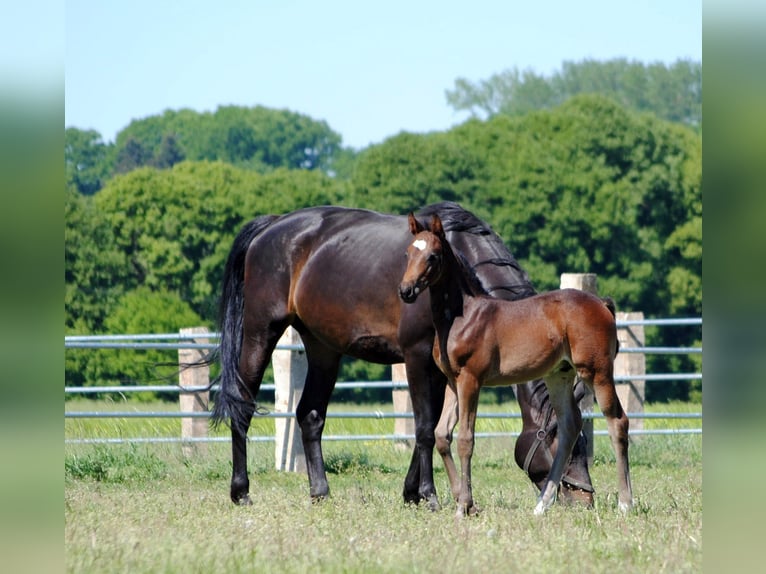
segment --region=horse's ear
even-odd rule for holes
[[[437,214],[433,214],[431,224],[431,232],[441,238],[445,238],[445,233],[443,227],[442,222],[440,218]]]
[[[424,228],[416,218],[411,211],[408,216],[409,228],[413,236],[425,230]]]

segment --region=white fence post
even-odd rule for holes
[[[562,273],[560,279],[560,286],[562,289],[567,288],[572,288],[582,290],[598,296],[597,275],[592,273],[577,274],[575,273]],[[587,440],[587,449],[586,447],[588,465],[592,466],[594,457],[593,444],[594,437],[593,432],[593,419],[589,418],[583,420],[583,424],[582,431]],[[580,408],[583,413],[593,413],[594,398],[592,393],[588,388],[580,402]]]
[[[295,412],[303,390],[308,367],[304,351],[296,351],[276,349],[272,356],[272,364],[274,373],[275,391],[275,413]],[[300,429],[296,417],[275,417],[275,469],[283,471],[306,472],[306,464]],[[277,345],[297,345],[301,344],[300,336],[292,327],[288,327]]]
[[[629,413],[643,413],[645,396],[645,380],[630,380],[616,385],[618,396],[623,409]],[[618,353],[615,363],[615,377],[645,375],[645,353]],[[631,325],[618,328],[618,338],[621,348],[645,347],[644,325]],[[641,312],[617,312],[617,321],[643,321],[645,315]],[[631,430],[644,428],[644,418],[631,418],[630,423]]]
[[[205,365],[189,368],[185,366],[201,360],[205,354],[203,349],[189,348],[180,348],[178,352],[179,368],[179,384],[182,388],[187,387],[202,387],[209,384],[209,367]],[[204,448],[204,443],[183,442],[183,439],[207,437],[209,419],[203,417],[182,417],[181,426],[182,447],[184,455],[189,456],[196,451]],[[209,403],[209,391],[189,392],[182,390],[179,394],[180,412],[207,412]],[[193,343],[204,344],[209,343],[209,333],[206,327],[180,328],[180,335],[205,335],[204,337],[194,338]]]
[[[392,391],[393,407],[394,413],[401,414],[412,415],[413,410],[410,396],[408,388],[398,389],[394,388]],[[414,418],[397,418],[394,419],[394,435],[414,435],[415,431]],[[392,381],[394,384],[403,382],[407,383],[406,369],[404,363],[392,364]],[[396,447],[402,449],[406,448],[409,449],[414,446],[414,441],[410,439],[402,439],[395,442]]]

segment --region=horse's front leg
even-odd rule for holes
[[[458,500],[460,492],[460,481],[452,454],[451,449],[451,444],[453,436],[453,432],[458,420],[458,400],[455,391],[449,384],[445,391],[445,397],[441,416],[435,430],[435,442],[436,448],[442,458],[449,481],[454,500]]]
[[[471,463],[475,442],[475,427],[480,387],[479,380],[464,368],[461,372],[456,384],[458,400],[460,431],[457,441],[457,449],[461,464],[461,481],[457,504],[456,516],[461,517],[478,513],[478,509],[475,505],[472,495],[471,474]]]
[[[411,463],[405,480],[403,494],[405,502],[414,503],[425,501],[429,508],[435,511],[440,509],[433,477],[433,451],[435,442],[434,431],[436,420],[435,413],[441,410],[444,398],[445,379],[430,359],[430,346],[427,355],[414,352],[405,356],[408,384],[412,404],[415,426],[415,446]]]

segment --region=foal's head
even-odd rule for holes
[[[433,214],[429,231],[410,213],[408,218],[410,230],[414,237],[407,250],[408,265],[399,287],[400,298],[407,303],[412,303],[417,299],[418,295],[441,277],[446,236],[439,215]]]

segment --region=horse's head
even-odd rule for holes
[[[399,293],[402,300],[407,303],[413,303],[417,297],[441,276],[444,250],[446,238],[441,220],[438,215],[433,214],[429,230],[425,227],[410,213],[408,218],[410,230],[414,239],[407,248],[407,267],[399,287]]]

